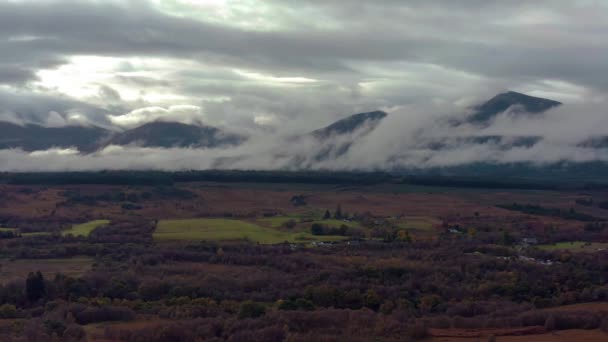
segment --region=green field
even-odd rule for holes
[[[88,222],[82,224],[74,225],[69,229],[62,232],[62,235],[68,235],[70,234],[74,236],[82,236],[86,237],[95,229],[102,226],[109,224],[111,222],[108,220],[96,220]]]
[[[188,241],[203,240],[216,241],[247,240],[263,244],[273,244],[285,242],[303,243],[314,241],[334,241],[346,239],[341,236],[315,236],[306,232],[284,232],[247,222],[231,219],[210,218],[206,219],[164,220],[159,222],[153,235],[156,240],[181,240]]]
[[[439,223],[437,219],[431,217],[417,216],[413,216],[409,217],[405,217],[395,221],[396,226],[403,229],[429,230],[433,229],[434,226]]]
[[[599,250],[606,249],[608,248],[608,243],[595,243],[597,242],[589,243],[581,241],[573,241],[571,242],[562,242],[551,245],[539,245],[538,248],[549,251],[564,250],[575,252],[595,252]]]
[[[53,233],[49,232],[29,232],[27,233],[21,233],[21,236],[24,237],[30,237],[41,236],[50,235]]]
[[[289,221],[294,220],[298,224],[303,223],[302,218],[298,216],[275,216],[273,217],[268,217],[257,219],[256,222],[264,226],[274,228],[279,228]],[[358,222],[346,221],[335,219],[309,219],[304,222],[309,225],[313,223],[319,223],[326,226],[338,228],[343,225],[351,227],[360,227],[360,224]]]
[[[343,225],[345,225],[349,227],[359,227],[360,225],[358,222],[338,220],[339,219],[326,219],[322,220],[314,221],[315,223],[319,223],[326,226],[331,227],[339,228]]]
[[[8,228],[0,227],[0,232],[12,232],[19,235],[23,237],[31,237],[36,236],[51,235],[51,232],[30,232],[20,233],[20,229],[16,228]]]
[[[298,222],[298,218],[296,217],[282,216],[275,216],[273,217],[268,217],[257,219],[256,221],[265,226],[268,226],[272,228],[280,228],[286,223],[291,220]]]

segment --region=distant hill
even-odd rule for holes
[[[373,111],[371,112],[361,113],[355,114],[339,120],[325,127],[321,128],[309,133],[309,136],[313,137],[319,141],[318,149],[314,152],[312,161],[315,162],[334,158],[338,158],[348,152],[353,144],[357,139],[366,135],[375,129],[380,122],[387,116],[387,113],[380,111]],[[301,161],[312,162],[301,156],[296,156],[293,161],[297,166],[302,167]]]
[[[363,113],[355,114],[335,122],[323,128],[311,132],[311,134],[317,138],[324,139],[333,136],[353,133],[360,129],[365,128],[369,129],[369,131],[373,130],[380,122],[383,119],[387,116],[387,113],[380,111],[375,111]]]
[[[46,127],[33,124],[29,124],[22,126],[7,122],[0,122],[0,149],[20,148],[27,151],[42,150],[46,150],[52,148],[67,148],[74,147],[81,151],[89,152],[93,151],[98,147],[99,143],[109,136],[111,132],[105,129],[97,127],[72,126],[58,127]]]
[[[173,122],[151,122],[130,130],[115,134],[106,143],[106,145],[135,145],[143,147],[160,147],[164,148],[179,147],[198,147],[211,148],[223,146],[237,145],[244,141],[244,137],[234,134],[224,132],[217,128],[209,126],[199,126]]]
[[[464,145],[478,145],[491,144],[499,147],[504,150],[520,147],[524,147],[528,148],[533,146],[541,141],[543,137],[537,136],[515,136],[485,135],[481,135],[479,136],[447,137],[433,140],[426,144],[427,147],[433,150],[437,150],[448,149],[455,146]]]
[[[20,148],[26,151],[45,150],[52,148],[77,148],[80,152],[90,153],[109,145],[135,145],[143,147],[160,147],[164,148],[177,147],[198,147],[211,148],[225,146],[237,145],[244,141],[244,137],[234,134],[225,132],[217,128],[209,126],[198,126],[172,122],[154,122],[121,132],[114,132],[98,127],[73,126],[57,127],[48,127],[32,124],[22,126],[7,122],[0,122],[0,149]]]
[[[468,123],[486,124],[490,122],[494,117],[512,107],[514,107],[515,111],[530,113],[541,113],[563,104],[557,101],[531,96],[511,91],[505,93],[499,94],[486,102],[476,107],[473,115],[468,119]]]

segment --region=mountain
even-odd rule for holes
[[[464,121],[451,121],[455,127],[465,122],[480,127],[488,126],[496,116],[508,110],[516,115],[537,114],[542,113],[550,109],[562,105],[557,101],[531,96],[512,91],[508,91],[497,95],[485,102],[474,107],[473,114]],[[460,145],[473,145],[492,144],[504,150],[519,147],[530,147],[541,141],[543,137],[537,136],[528,136],[518,135],[508,136],[491,135],[487,136],[483,135],[478,136],[453,137],[444,137],[430,142],[426,144],[430,149],[438,150]]]
[[[0,149],[20,148],[27,151],[42,150],[46,150],[54,147],[61,148],[76,148],[81,151],[90,152],[95,150],[100,142],[110,135],[110,131],[97,127],[72,126],[58,127],[46,127],[33,124],[29,124],[22,126],[7,122],[0,122]]]
[[[516,113],[541,113],[563,104],[557,101],[531,96],[511,91],[508,92],[496,95],[496,96],[484,103],[476,107],[473,115],[468,120],[469,123],[482,124],[487,124],[497,115],[512,107]]]
[[[371,111],[373,112],[360,113],[352,115],[337,121],[323,128],[318,129],[308,134],[314,138],[320,143],[316,145],[317,150],[313,154],[312,162],[316,162],[331,159],[335,159],[347,153],[353,144],[357,139],[366,135],[375,129],[382,119],[386,117],[387,113],[380,111]],[[303,166],[302,162],[306,163],[312,161],[302,156],[295,156],[294,163]]]
[[[608,136],[592,136],[594,137],[590,137],[577,145],[579,147],[598,149],[601,148],[608,148]]]
[[[27,151],[44,150],[52,148],[77,148],[80,152],[91,153],[109,145],[136,145],[144,147],[198,147],[211,148],[223,146],[237,145],[244,141],[244,137],[234,134],[224,132],[217,128],[209,126],[198,126],[172,122],[154,122],[121,132],[114,132],[98,127],[70,126],[60,127],[48,127],[32,124],[22,126],[7,122],[0,122],[0,149],[20,148]]]
[[[174,122],[151,122],[130,130],[115,134],[107,141],[106,145],[130,145],[132,144],[143,147],[159,147],[163,148],[180,147],[198,147],[211,148],[223,146],[237,145],[244,141],[244,137],[234,134],[224,132],[217,128],[209,126],[197,126]]]
[[[321,139],[325,139],[332,136],[350,134],[355,132],[362,128],[366,128],[367,129],[366,133],[374,129],[380,121],[386,117],[387,113],[380,111],[374,111],[363,113],[355,114],[343,119],[337,121],[323,128],[310,132],[315,137]]]
[[[491,144],[503,150],[507,150],[520,147],[530,148],[541,141],[543,137],[537,136],[512,136],[490,135],[481,135],[477,136],[446,137],[429,141],[424,141],[423,139],[421,146],[434,150],[440,150],[452,148],[455,146],[470,145],[482,145]]]

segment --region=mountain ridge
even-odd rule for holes
[[[13,123],[0,121],[0,149],[19,148],[29,151],[53,148],[68,148],[73,147],[84,153],[91,153],[110,145],[168,148],[212,148],[237,146],[246,141],[247,137],[212,126],[186,124],[177,122],[155,121],[143,124],[137,127],[118,132],[95,126],[80,126],[46,127],[34,124],[18,125]],[[335,158],[347,153],[356,140],[372,132],[389,114],[379,110],[350,115],[296,138],[313,137],[318,143],[315,159],[320,160]],[[523,115],[527,113],[538,114],[561,105],[558,101],[531,96],[512,91],[508,91],[497,95],[474,107],[474,111],[465,122],[480,126],[488,125],[498,114],[513,108],[515,115]],[[430,149],[443,149],[452,144],[481,144],[490,143],[503,145],[507,148],[515,146],[524,146],[529,147],[540,141],[543,137],[523,136],[510,137],[473,135],[469,137],[444,137],[436,141],[426,141]],[[586,142],[585,147],[593,147],[599,143]]]
[[[528,113],[535,114],[542,113],[552,108],[562,105],[562,103],[557,101],[528,95],[512,91],[508,91],[503,93],[498,94],[489,100],[474,107],[474,114],[468,118],[468,123],[475,123],[486,124],[492,120],[497,115],[505,111],[514,106],[519,106],[523,107],[515,112],[520,113]]]

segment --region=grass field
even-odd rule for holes
[[[159,222],[153,236],[158,240],[183,240],[187,241],[204,240],[214,241],[247,240],[264,244],[272,244],[281,243],[286,241],[290,242],[303,243],[311,241],[333,241],[345,239],[341,236],[315,236],[309,233],[303,232],[284,232],[247,222],[230,219],[211,218],[211,219],[164,220]]]
[[[319,223],[329,227],[333,227],[338,228],[343,225],[345,225],[349,227],[358,227],[361,225],[357,222],[350,221],[346,221],[335,219],[325,219],[323,220],[319,220],[314,222]]]
[[[549,251],[561,250],[565,250],[573,252],[595,252],[604,249],[608,249],[608,243],[589,243],[581,241],[573,241],[571,242],[562,242],[551,245],[539,245],[538,248]]]
[[[27,233],[21,233],[21,236],[24,237],[30,237],[41,236],[50,235],[53,233],[49,232],[29,232]]]
[[[279,228],[281,227],[290,220],[294,220],[294,221],[298,222],[298,218],[296,217],[284,216],[276,216],[272,217],[268,217],[257,219],[256,221],[265,226],[267,226],[273,228]]]
[[[407,216],[409,217],[402,218],[396,221],[395,223],[399,228],[406,229],[426,230],[430,230],[436,225],[440,223],[437,219],[431,217],[417,216]]]
[[[72,226],[71,228],[62,232],[62,235],[68,235],[70,234],[74,236],[87,236],[95,229],[102,226],[109,224],[111,222],[108,220],[96,220]]]
[[[32,232],[20,233],[20,230],[17,228],[4,228],[0,227],[0,232],[12,232],[15,234],[21,233],[19,234],[23,237],[43,236],[44,235],[51,235],[51,233],[49,232]]]
[[[343,225],[346,225],[350,227],[358,227],[361,225],[356,222],[349,222],[341,220],[335,219],[313,219],[313,215],[305,215],[301,216],[294,215],[290,216],[279,216],[260,218],[255,221],[261,224],[261,225],[273,228],[279,228],[281,227],[290,220],[294,220],[298,224],[302,222],[302,219],[307,219],[305,222],[309,225],[312,223],[319,223],[329,227],[333,227],[338,228]]]

